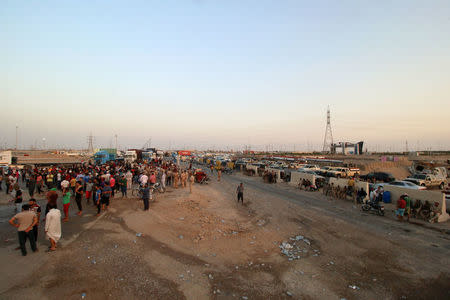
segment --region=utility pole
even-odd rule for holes
[[[118,149],[118,137],[116,133],[115,135],[115,144],[116,152]]]
[[[16,124],[16,137],[15,146],[15,150],[19,149],[18,148],[18,127]]]

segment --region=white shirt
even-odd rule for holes
[[[148,176],[144,174],[144,175],[141,176],[140,181],[142,185],[146,184],[148,181]]]

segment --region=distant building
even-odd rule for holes
[[[335,143],[331,145],[331,152],[332,154],[353,155],[359,155],[363,154],[363,147],[364,141],[357,142],[359,143],[343,142]]]
[[[0,154],[0,165],[5,166],[10,165],[12,162],[12,151],[1,151]]]

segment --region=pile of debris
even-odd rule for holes
[[[301,235],[299,235],[290,238],[290,242],[282,242],[279,246],[281,253],[287,257],[289,261],[297,260],[303,257],[309,256],[310,251],[314,252],[313,256],[317,256],[321,253],[316,249],[312,249],[311,245],[311,241],[307,238]]]

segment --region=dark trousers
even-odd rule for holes
[[[35,189],[35,185],[29,184],[28,187],[30,197],[33,197]]]
[[[101,201],[99,201],[101,200],[97,201],[97,214],[100,214],[101,210]]]
[[[9,190],[10,184],[7,183],[6,186],[6,194],[9,194]]]
[[[122,188],[121,189],[122,197],[126,197],[127,195],[127,186],[125,185],[120,187]]]
[[[38,225],[36,225],[32,228],[34,229],[32,230],[34,235],[35,241],[37,241],[38,235]]]
[[[149,199],[147,198],[143,198],[144,206],[144,210],[148,210],[149,208]]]
[[[35,237],[34,236],[33,230],[30,230],[28,233],[24,231],[18,231],[18,235],[21,251],[23,256],[27,255],[26,246],[25,246],[27,238],[29,239],[31,248],[34,253],[37,250]]]
[[[76,201],[78,208],[79,211],[82,211],[82,202],[80,201],[82,201],[81,197],[82,199],[81,195],[79,195],[81,196],[77,195],[75,201],[76,199]]]
[[[242,204],[243,202],[243,193],[242,192],[238,192],[237,197],[238,204],[241,199]]]

